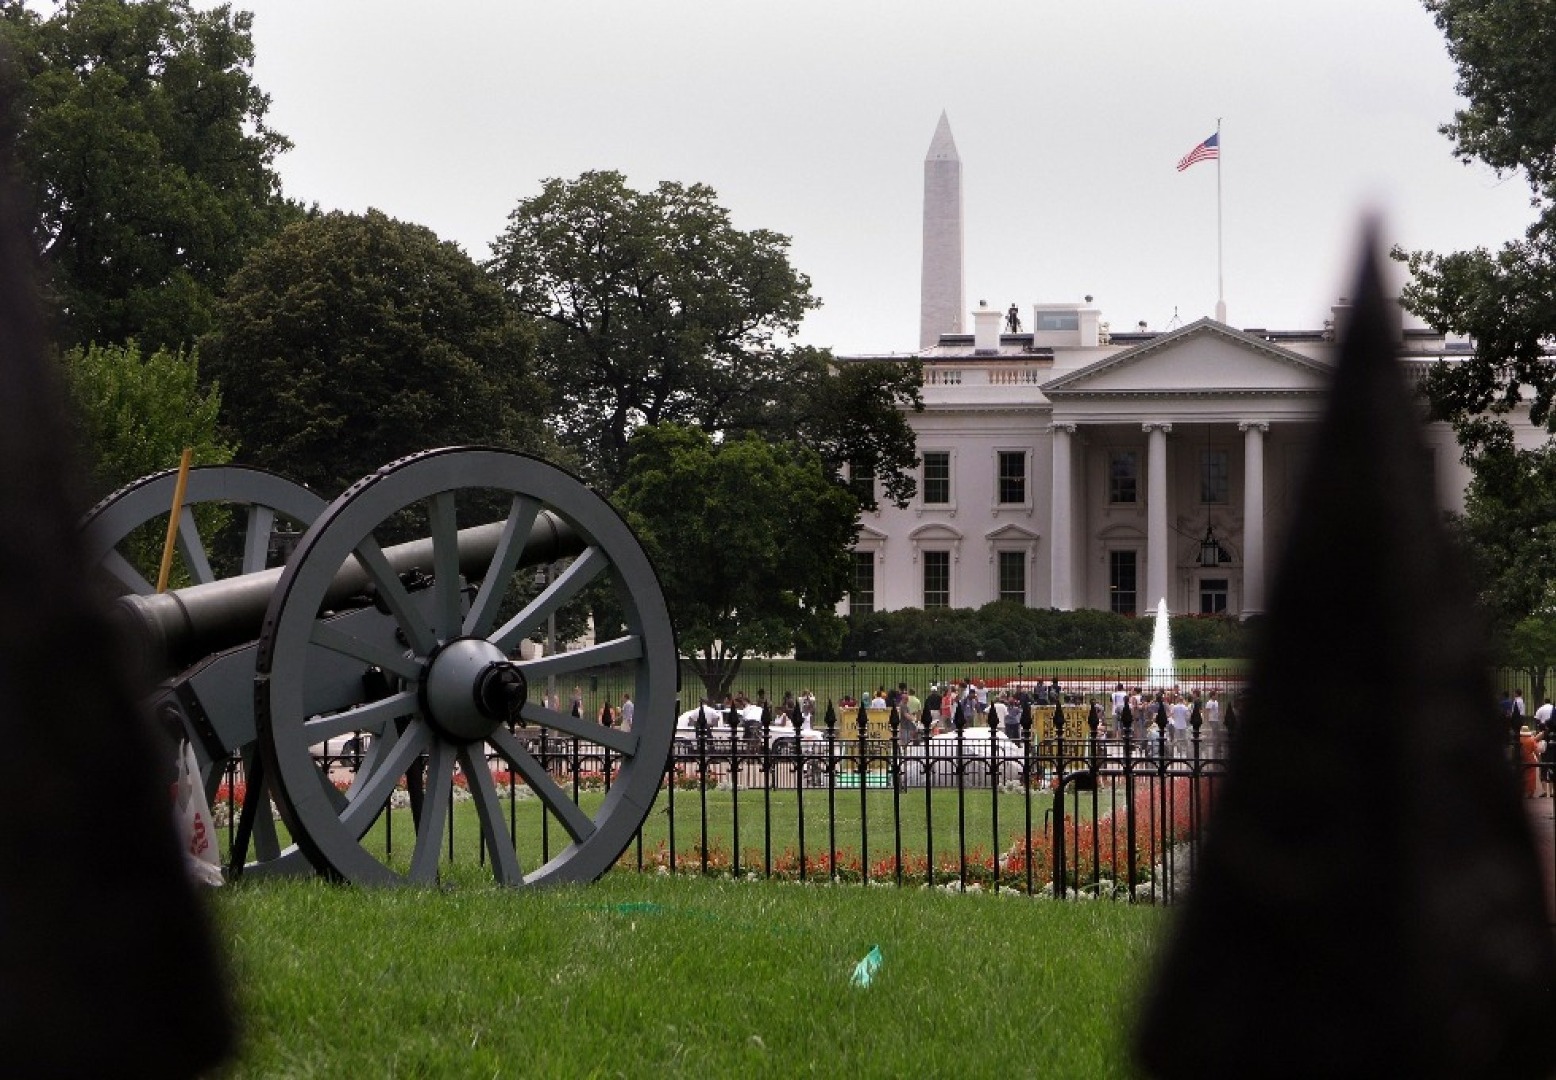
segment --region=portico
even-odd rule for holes
[[[1328,361],[1295,352],[1206,319],[1118,351],[1044,383],[1041,389],[1051,408],[1052,477],[1051,535],[1079,536],[1092,557],[1079,561],[1055,547],[1050,592],[1054,607],[1102,607],[1139,614],[1164,598],[1173,612],[1259,614],[1265,607],[1268,524],[1285,506],[1270,507],[1267,445],[1273,425],[1278,430],[1281,498],[1319,416],[1329,371]]]

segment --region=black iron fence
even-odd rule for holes
[[[994,711],[957,713],[940,734],[906,725],[897,710],[866,710],[809,726],[775,722],[770,711],[753,727],[730,715],[678,735],[665,769],[659,801],[617,867],[649,873],[723,875],[821,882],[883,883],[1171,902],[1191,877],[1194,847],[1223,774],[1224,756],[1236,723],[1235,705],[1221,722],[1206,722],[1198,711],[1177,730],[1159,706],[1115,719],[1096,705],[1080,710],[1023,708],[1009,734]],[[607,797],[621,760],[605,747],[539,729],[514,729],[527,748],[576,803]],[[493,773],[507,790],[513,837],[522,836],[543,865],[569,843],[561,824],[495,756]],[[384,812],[382,840],[388,853],[411,845],[418,806],[412,791]],[[241,798],[242,769],[232,764],[217,809],[231,840]],[[345,784],[363,760],[360,744],[320,758],[322,772]],[[460,850],[452,806],[445,827],[449,860]]]

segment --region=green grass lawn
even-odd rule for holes
[[[248,883],[211,893],[219,935],[227,947],[245,1037],[239,1060],[222,1075],[236,1077],[963,1076],[1125,1076],[1127,1029],[1166,914],[1158,909],[1111,903],[1061,903],[998,895],[950,895],[938,890],[755,883],[617,872],[592,886],[516,891],[488,888],[367,890],[304,880]],[[868,989],[849,985],[854,966],[876,944],[885,960]]]

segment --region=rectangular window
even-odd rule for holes
[[[1114,450],[1109,453],[1109,477],[1108,502],[1132,504],[1137,503],[1139,486],[1138,453],[1134,450]]]
[[[872,465],[864,463],[850,463],[850,488],[861,503],[868,504],[874,501],[874,486],[875,476]]]
[[[998,456],[998,501],[1002,504],[1024,505],[1026,501],[1026,453],[1019,451],[999,451]]]
[[[946,451],[925,451],[922,455],[922,497],[924,505],[945,505],[951,502],[951,476],[950,453]]]
[[[1019,551],[1000,551],[998,555],[999,592],[998,599],[1004,601],[1012,601],[1025,606],[1027,602],[1026,587],[1026,554]]]
[[[874,611],[875,560],[873,551],[855,551],[853,555],[853,586],[850,593],[849,615],[869,614]]]
[[[1226,613],[1228,608],[1229,583],[1228,579],[1222,578],[1213,579],[1207,578],[1200,581],[1200,615],[1221,615]]]
[[[1229,453],[1223,449],[1207,449],[1201,451],[1200,485],[1201,489],[1200,500],[1202,504],[1215,505],[1227,505],[1230,499],[1229,492]]]
[[[924,580],[924,610],[950,608],[950,553],[946,551],[926,551],[922,553]]]
[[[1110,610],[1116,613],[1133,615],[1137,613],[1137,553],[1132,550],[1109,551],[1108,559],[1109,564]]]
[[[1041,332],[1073,331],[1079,328],[1078,312],[1073,311],[1038,311],[1035,316],[1036,320],[1035,330]]]

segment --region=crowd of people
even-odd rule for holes
[[[1500,711],[1517,741],[1523,794],[1530,798],[1556,798],[1556,714],[1551,699],[1547,696],[1531,717],[1527,712],[1522,690],[1504,691],[1500,704]]]

